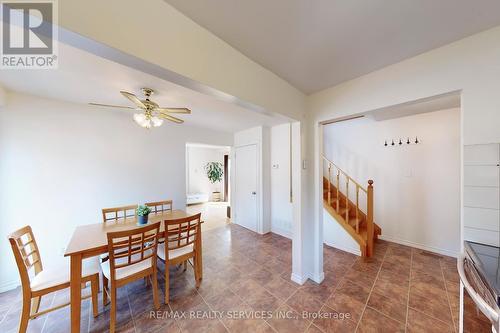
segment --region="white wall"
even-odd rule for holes
[[[327,210],[323,210],[323,230],[324,242],[325,244],[347,252],[360,256],[361,254],[360,248],[358,244],[344,228],[329,214]]]
[[[210,200],[213,192],[217,191],[221,192],[221,200],[223,199],[224,185],[224,180],[218,183],[212,184],[208,179],[205,169],[206,164],[210,162],[218,162],[222,164],[224,163],[224,155],[229,154],[229,148],[222,148],[195,146],[188,145],[186,149],[187,151],[187,193],[207,193]]]
[[[500,93],[500,26],[398,63],[317,93],[308,97],[308,131],[307,145],[308,157],[313,169],[308,175],[309,190],[314,199],[310,206],[314,214],[309,217],[310,224],[307,228],[317,241],[309,245],[306,255],[320,258],[322,238],[322,212],[321,203],[322,199],[321,180],[322,171],[319,162],[319,122],[344,116],[360,114],[364,112],[453,91],[461,91],[462,125],[462,139],[465,144],[475,144],[500,142],[500,132],[498,128],[500,121]],[[317,268],[322,266],[322,260],[317,260],[314,264]]]
[[[0,108],[0,238],[5,241],[0,242],[0,291],[16,285],[18,275],[6,237],[9,232],[28,224],[33,227],[44,260],[49,261],[61,255],[76,225],[101,222],[101,208],[164,199],[173,199],[174,208],[184,208],[186,199],[185,160],[186,142],[204,142],[208,144],[230,146],[234,140],[232,135],[203,129],[165,123],[162,127],[149,130],[141,128],[134,123],[130,113],[101,109],[18,94],[9,93],[6,106]],[[53,241],[56,232],[58,241]]]
[[[290,188],[291,184],[290,171],[290,138],[291,124],[283,124],[271,128],[271,166],[267,166],[271,168],[271,230],[275,233],[291,238],[292,234],[293,212],[292,204],[290,201]]]
[[[359,183],[366,187],[369,179],[374,180],[374,220],[382,229],[382,239],[388,240],[448,255],[457,256],[460,246],[460,109],[450,109],[411,116],[381,121],[365,118],[325,125],[323,131],[324,139],[323,148],[325,156],[345,171]],[[336,244],[336,239],[327,233],[326,225],[330,221],[325,221],[324,238]],[[406,145],[407,136],[413,142],[417,135],[421,143]],[[361,193],[360,202],[362,208],[366,213],[366,199]],[[354,190],[350,187],[351,200],[355,201]],[[403,146],[398,145],[398,138],[403,138]],[[396,146],[390,146],[392,138],[396,141]],[[385,139],[389,141],[389,147],[384,146]]]

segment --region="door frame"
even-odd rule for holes
[[[232,207],[235,207],[235,199],[237,191],[237,181],[235,173],[238,166],[238,161],[236,155],[238,148],[241,148],[251,146],[255,146],[256,152],[256,180],[257,188],[256,201],[257,233],[263,234],[262,203],[263,198],[262,177],[261,169],[258,167],[261,163],[261,145],[258,141],[253,143],[244,144],[233,147],[235,148],[232,151],[232,166],[230,171],[231,173],[231,191],[232,195],[230,197]],[[238,224],[238,217],[236,213],[237,209],[232,209],[232,219],[233,223]]]

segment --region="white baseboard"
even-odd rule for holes
[[[361,256],[361,252],[359,248],[353,248],[341,245],[328,243],[329,242],[325,242],[323,243],[329,246],[346,252],[354,254],[358,256]]]
[[[291,275],[291,280],[296,283],[300,285],[302,285],[307,281],[308,277],[309,276],[301,276],[297,274],[293,273]]]
[[[0,284],[0,293],[1,293],[12,290],[20,286],[20,281],[18,280],[14,280],[16,281],[11,281]]]
[[[311,274],[310,279],[319,284],[322,282],[323,282],[325,276],[323,270],[321,273],[317,274]]]
[[[382,234],[379,238],[379,239],[388,241],[403,245],[409,246],[423,250],[431,252],[456,258],[458,257],[458,252],[456,252],[444,249],[434,247],[406,240],[402,240],[397,238],[394,238],[383,235]],[[375,252],[376,250],[376,245],[375,247]]]
[[[271,228],[271,232],[287,238],[292,239],[292,232],[286,229],[281,228],[272,226]]]

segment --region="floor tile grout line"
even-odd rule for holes
[[[134,332],[137,332],[135,321],[135,317],[132,310],[130,302],[129,293],[128,287],[126,287],[127,299],[127,303],[129,308],[129,312],[131,316],[132,320],[133,328],[134,326]],[[156,276],[155,278],[157,278]]]
[[[285,299],[283,299],[277,296],[264,286],[259,286],[261,287],[270,294],[281,302],[278,306],[273,312],[280,308],[281,306],[285,305],[289,306],[286,302],[294,295],[296,294],[303,285],[300,285],[294,292]],[[272,272],[265,267],[260,268],[264,270],[265,270],[272,274],[272,275],[276,275],[279,278],[281,278],[281,274],[276,274]],[[273,331],[277,332],[277,330],[267,321],[269,320],[264,319],[264,321]],[[244,253],[239,250],[235,250],[247,258],[253,261],[255,261],[250,258]],[[227,288],[232,291],[235,295],[241,299],[241,297],[233,290],[229,287]],[[242,274],[246,274],[236,268],[234,268]],[[263,265],[257,262],[256,262],[259,266]],[[297,310],[295,309],[290,306],[295,312]],[[246,279],[250,279],[247,274]],[[243,303],[248,304],[243,300],[242,298]],[[287,283],[289,282],[284,279],[282,280],[286,281]],[[275,258],[280,261],[276,256]],[[308,325],[307,330],[309,327]]]
[[[6,317],[7,319],[7,317],[13,308],[14,308],[15,304],[11,304],[4,316],[4,317],[0,322],[0,326],[4,321]]]
[[[438,321],[448,326],[450,326],[450,322],[446,322],[442,319],[429,314],[423,312],[422,310],[409,306],[409,302],[408,305],[408,313],[410,308],[411,309],[420,313],[428,317]],[[443,281],[445,287],[445,291],[447,295],[447,304],[450,310],[450,314],[452,317],[453,332],[454,331],[455,331],[453,316],[451,309],[451,303],[450,305],[446,284],[446,279],[444,278],[444,274],[442,270],[441,263],[441,259],[439,259],[440,261],[440,268]],[[410,285],[411,283],[411,274],[410,276]],[[415,249],[416,251],[419,249]]]
[[[44,332],[46,323],[48,319],[53,313],[52,311],[52,313],[48,313],[48,314],[45,319],[42,327],[41,332]],[[49,306],[51,308],[53,307],[54,303],[55,300],[58,292],[55,292]]]
[[[212,312],[216,312],[215,311],[205,299],[199,292],[197,287],[196,289],[195,287],[196,292],[201,298],[203,301],[209,308]],[[224,322],[219,318],[217,318],[222,325],[224,326],[227,331],[227,332],[231,332]],[[235,295],[239,297],[239,296],[235,294]]]
[[[87,317],[88,321],[87,326],[87,331],[85,332],[89,333],[90,331],[91,312],[90,310]],[[98,316],[100,315],[99,310],[99,291],[97,299]],[[99,277],[98,281],[99,285],[101,283],[100,280],[101,280]],[[102,308],[102,313],[104,313],[104,305]],[[102,289],[102,293],[104,293],[104,286]]]
[[[362,313],[360,314],[360,318],[356,326],[355,332],[357,332],[359,328],[359,326],[363,318],[363,316],[370,298],[372,293],[375,286],[375,284],[378,278],[384,262],[387,255],[387,248],[386,251],[384,254],[384,256],[381,261],[380,266],[377,272],[377,274],[374,281],[372,285],[368,296],[363,309]]]
[[[183,331],[180,326],[178,322],[178,321],[179,320],[174,318],[174,322],[180,333],[181,332]],[[168,305],[168,309],[169,308],[171,313],[173,313],[173,310],[170,304],[170,302],[166,305]],[[159,331],[162,329],[160,328],[158,331]]]
[[[337,285],[334,287],[332,292],[326,300],[322,306],[320,310],[321,311],[325,306],[331,309],[326,303],[327,303],[328,299],[330,299],[334,294],[343,282],[345,280],[351,281],[346,278],[345,277],[346,273],[344,273],[340,279]],[[354,259],[347,270],[346,271],[346,272],[350,270],[356,263],[361,257],[357,257],[359,258]],[[315,325],[314,326],[321,330],[320,331],[324,332],[325,331],[320,328],[319,328]],[[331,310],[335,311],[337,310],[333,309]],[[360,317],[360,319],[358,322],[362,319]],[[355,324],[358,325],[358,323]],[[312,320],[311,323],[313,322]]]
[[[453,331],[457,331],[456,327],[455,319],[453,315],[453,311],[451,307],[450,297],[449,296],[446,278],[445,279],[442,263],[441,259],[440,262],[440,267],[443,280],[446,294],[447,299],[451,317],[451,321],[453,326]]]
[[[405,332],[407,331],[408,327],[409,306],[410,295],[411,285],[412,274],[413,262],[414,251],[412,248],[410,255],[410,265],[408,281],[408,289],[406,307],[405,326]]]

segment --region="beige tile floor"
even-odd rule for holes
[[[186,207],[186,211],[191,214],[202,213],[203,221],[204,221],[203,230],[206,231],[216,228],[224,226],[231,222],[227,215],[226,211],[229,203],[225,202],[209,202],[205,203],[190,205]]]
[[[195,288],[192,270],[183,271],[175,268],[170,269],[170,305],[162,305],[160,315],[153,318],[150,312],[153,307],[150,287],[139,281],[118,289],[118,332],[352,332],[453,332],[457,330],[458,310],[458,278],[455,259],[387,242],[378,241],[375,258],[365,262],[354,255],[328,247],[324,248],[325,280],[320,285],[309,281],[302,286],[290,282],[291,264],[291,241],[275,234],[259,235],[236,225],[228,224],[205,231],[203,237],[204,265],[204,278],[200,289]],[[20,309],[20,289],[0,294],[0,332],[16,332]],[[31,321],[28,331],[48,333],[69,332],[69,308],[65,308]],[[99,307],[100,316],[92,318],[88,300],[85,300],[82,312],[82,332],[107,332],[109,325],[109,307]],[[488,331],[489,324],[472,314],[466,321],[469,332]],[[60,292],[43,300],[42,308],[68,299],[68,292]],[[164,292],[163,266],[160,266],[159,285]],[[212,315],[202,319],[190,318],[189,314]],[[165,314],[171,311],[179,314],[177,318],[168,318]],[[232,311],[220,314],[215,316],[215,311]],[[468,300],[465,307],[474,308]],[[185,318],[181,316],[183,312],[189,315]],[[321,318],[311,316],[321,313]]]

